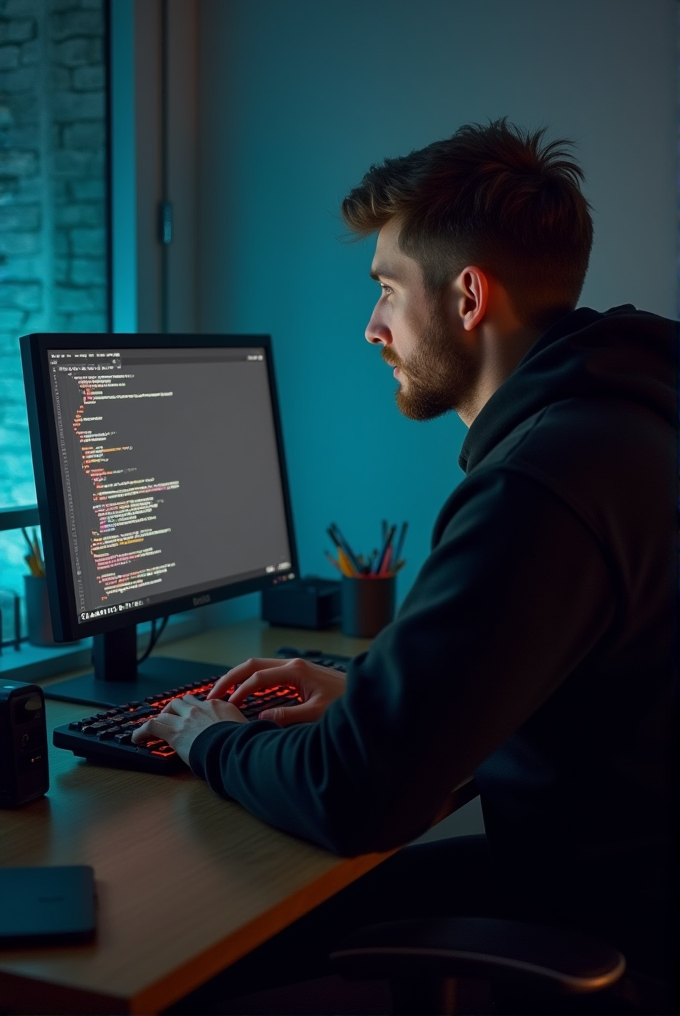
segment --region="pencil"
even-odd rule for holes
[[[326,557],[335,568],[342,572],[342,569],[338,561],[328,552],[324,551]]]
[[[26,555],[25,560],[28,566],[32,576],[37,577],[43,577],[44,573],[40,569],[33,555]]]
[[[357,574],[350,562],[342,547],[338,547],[338,556],[341,570],[344,575],[348,577],[355,577]]]
[[[39,568],[44,573],[44,563],[41,549],[36,530],[34,529],[31,535],[31,541],[35,558]]]
[[[28,545],[30,553],[24,557],[27,564],[32,575],[36,577],[45,577],[45,568],[37,537],[34,530],[31,540],[25,528],[21,527],[21,531]]]
[[[352,570],[358,574],[361,574],[361,568],[357,559],[351,548],[336,524],[332,522],[327,531],[331,538],[336,544],[337,548],[343,550],[351,566]]]
[[[402,525],[400,533],[394,553],[394,561],[398,562],[400,559],[405,537],[408,527],[408,523],[406,520]]]

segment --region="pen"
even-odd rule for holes
[[[356,574],[360,574],[362,570],[357,559],[347,541],[335,523],[331,523],[327,531],[329,535],[335,544],[338,550],[342,549],[346,556],[350,564],[352,569]]]
[[[335,547],[338,552],[342,549],[342,545],[340,541],[330,525],[327,529],[327,533],[333,543]]]
[[[408,527],[408,523],[406,520],[402,525],[396,547],[394,553],[393,560],[398,563],[400,559],[405,537]]]
[[[374,566],[373,574],[379,575],[383,573],[383,568],[388,549],[390,546],[396,530],[396,525],[392,525],[387,533],[379,556],[377,562]]]
[[[380,570],[378,573],[380,577],[387,577],[390,573],[390,566],[392,558],[392,546],[388,544],[385,554],[384,560]]]
[[[337,551],[337,559],[325,550],[325,555],[332,565],[345,576],[359,578],[391,577],[402,569],[405,563],[401,556],[405,538],[408,528],[408,522],[403,522],[400,526],[383,519],[381,523],[381,544],[379,549],[373,549],[370,555],[355,554],[335,522],[331,522],[326,531]],[[395,541],[398,529],[400,533]]]

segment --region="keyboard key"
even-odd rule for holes
[[[106,740],[113,739],[115,735],[120,732],[121,728],[117,726],[112,726],[98,732],[98,738],[101,740]]]
[[[325,653],[321,650],[306,650],[290,646],[281,646],[276,651],[276,656],[280,658],[285,659],[297,657],[310,660],[322,665],[345,672],[350,659],[350,657],[332,653]]]
[[[281,658],[295,658],[301,656],[300,650],[294,647],[288,646],[281,646],[276,650],[276,655]]]

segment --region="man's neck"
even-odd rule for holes
[[[488,401],[513,372],[526,353],[541,335],[543,331],[524,326],[520,326],[509,330],[502,329],[493,322],[485,320],[479,327],[478,341],[479,361],[479,369],[476,383],[469,392],[469,396],[464,405],[456,407],[456,411],[465,425],[469,427]]]

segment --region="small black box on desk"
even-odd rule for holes
[[[312,629],[322,629],[340,621],[340,582],[310,576],[305,578],[285,582],[262,591],[262,618],[274,625]]]

